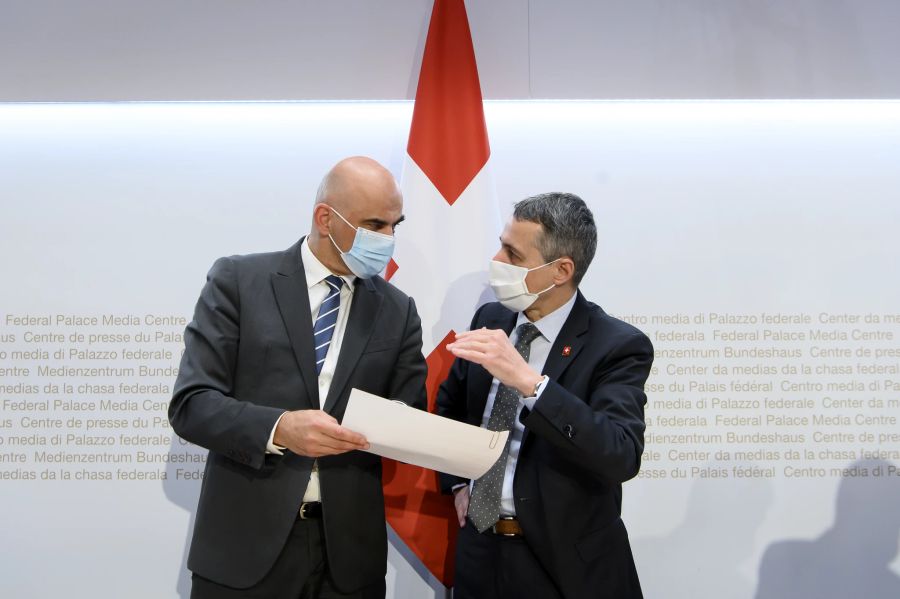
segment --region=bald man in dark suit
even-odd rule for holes
[[[339,425],[352,387],[424,408],[426,367],[421,351],[421,328],[414,301],[378,276],[391,256],[394,229],[402,219],[402,195],[392,175],[372,159],[357,157],[343,160],[326,175],[318,191],[309,235],[285,251],[218,259],[212,267],[185,335],[185,349],[168,414],[176,434],[209,450],[188,563],[193,573],[192,597],[199,599],[256,598],[384,598],[387,545],[380,457],[366,452],[367,439]]]

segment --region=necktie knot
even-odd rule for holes
[[[344,279],[336,275],[329,275],[323,280],[332,288],[329,292],[329,296],[335,291],[339,292],[344,284]]]
[[[516,344],[517,348],[529,346],[535,339],[541,335],[539,329],[532,323],[527,322],[520,325],[517,330],[518,334],[518,339]]]

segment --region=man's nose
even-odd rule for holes
[[[510,263],[510,261],[505,253],[502,248],[494,255],[493,260],[500,262],[506,263]]]

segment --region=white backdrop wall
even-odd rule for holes
[[[4,0],[0,5],[0,101],[406,99],[414,96],[416,63],[422,52],[432,0],[338,0],[326,2],[303,0],[78,0]],[[900,98],[900,3],[891,0],[706,0],[470,0],[466,3],[485,98]]]
[[[642,477],[625,485],[624,512],[647,597],[668,599],[776,597],[800,580],[810,597],[897,597],[900,438],[895,420],[900,409],[900,288],[896,274],[900,204],[900,102],[487,102],[486,107],[497,193],[504,218],[516,199],[553,189],[582,194],[594,212],[601,236],[597,257],[581,288],[589,298],[648,332],[657,350],[656,370],[648,383],[648,439]],[[305,233],[319,177],[339,158],[353,154],[372,155],[400,175],[412,104],[374,103],[0,105],[0,243],[3,289],[0,317],[0,496],[4,518],[0,596],[188,597],[184,564],[204,453],[175,439],[166,425],[164,410],[181,347],[179,336],[212,261],[221,255],[286,248]],[[403,559],[404,548],[396,544],[389,559],[389,596],[414,599],[441,594]],[[436,227],[437,223],[407,222],[406,227]],[[129,340],[94,337],[90,335],[130,335]],[[92,373],[64,368],[111,368]]]

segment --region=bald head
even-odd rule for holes
[[[344,208],[350,209],[353,205],[366,199],[378,201],[394,201],[402,203],[402,196],[398,185],[391,172],[374,160],[363,156],[356,156],[340,160],[322,179],[316,197],[316,203],[322,203],[335,207],[340,211]]]
[[[399,187],[391,172],[370,157],[354,156],[340,161],[325,175],[319,186],[313,211],[310,235],[310,246],[318,258],[335,273],[344,274],[346,269],[340,257],[340,251],[346,252],[352,246],[356,228],[362,228],[392,236],[394,229],[402,220],[402,195]]]

